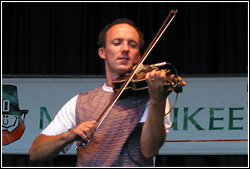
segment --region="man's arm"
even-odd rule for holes
[[[157,102],[152,100],[150,100],[150,102],[148,114],[145,124],[144,123],[141,139],[141,149],[142,153],[144,156],[149,158],[157,155],[161,147],[165,141],[166,135],[166,131],[164,121],[165,105],[165,101],[161,102]]]
[[[48,160],[53,158],[57,156],[64,148],[64,147],[73,142],[79,140],[84,140],[86,141],[92,138],[96,129],[97,122],[95,121],[90,121],[86,122],[83,122],[73,129],[67,132],[54,136],[49,136],[42,134],[37,137],[34,141],[29,151],[30,159],[34,161],[37,160]]]
[[[48,160],[52,159],[58,155],[63,149],[65,146],[69,144],[66,137],[65,138],[65,134],[61,134],[56,136],[47,136],[43,134],[41,134],[35,139],[29,151],[30,160],[34,161],[37,160]]]
[[[141,151],[144,156],[148,158],[153,157],[157,155],[162,145],[164,144],[166,136],[166,131],[164,121],[165,110],[166,102],[166,98],[171,93],[165,89],[164,84],[165,80],[166,82],[166,75],[164,71],[152,71],[146,75],[146,80],[148,84],[150,97],[150,101],[147,119],[143,127],[141,138]]]

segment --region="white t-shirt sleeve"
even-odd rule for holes
[[[168,97],[166,100],[165,113],[168,113],[168,114],[164,117],[165,127],[167,133],[169,133],[170,129],[172,125],[172,123],[170,117],[170,113],[167,112],[171,111],[170,110],[170,105]],[[143,115],[140,121],[141,123],[146,121],[147,115],[148,114],[149,102],[148,102]]]
[[[51,122],[41,133],[42,134],[50,136],[61,134],[70,130],[76,126],[75,119],[75,111],[76,103],[78,96],[79,95],[76,95],[67,102],[60,110],[56,115],[54,119]],[[65,147],[63,151],[64,153],[68,151],[72,145],[73,143]]]

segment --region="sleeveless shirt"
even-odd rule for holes
[[[79,147],[77,150],[77,166],[85,167],[116,166],[124,166],[128,167],[143,166],[153,166],[153,158],[145,158],[140,151],[140,140],[143,124],[139,122],[142,116],[147,103],[149,99],[148,93],[142,92],[136,92],[131,95],[119,99],[96,131],[93,138],[83,147]],[[80,93],[77,100],[76,107],[76,125],[78,125],[82,122],[96,120],[104,110],[115,93],[104,91],[101,86],[86,93]],[[80,142],[76,143],[80,145]]]

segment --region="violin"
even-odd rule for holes
[[[186,82],[182,80],[182,77],[178,76],[177,70],[176,69],[171,63],[161,62],[162,63],[158,63],[150,65],[142,65],[141,67],[138,71],[133,77],[129,84],[126,86],[125,90],[132,90],[136,91],[143,90],[147,89],[148,87],[146,80],[146,74],[154,70],[158,70],[162,67],[166,65],[168,65],[172,67],[172,68],[175,72],[175,77],[174,79],[170,79],[169,77],[170,73],[170,69],[162,69],[160,70],[164,70],[168,78],[164,84],[164,87],[166,87],[168,91],[174,91],[177,93],[179,93],[183,91],[182,87],[186,85]],[[112,81],[114,91],[116,92],[121,88],[123,84],[126,80],[130,72],[126,73],[128,74],[123,75],[116,79]]]

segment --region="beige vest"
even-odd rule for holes
[[[152,158],[146,158],[141,154],[140,147],[140,139],[142,128],[142,124],[139,123],[144,111],[148,98],[147,92],[139,92],[131,96],[120,99],[117,102],[95,133],[94,137],[86,146],[78,148],[77,152],[78,156],[77,166],[99,167],[102,166],[106,167],[111,166],[124,166],[128,167],[137,166],[152,166],[153,162]],[[76,123],[77,125],[84,121],[97,120],[100,115],[106,107],[114,95],[114,93],[105,91],[100,87],[86,93],[79,94],[76,106]]]

